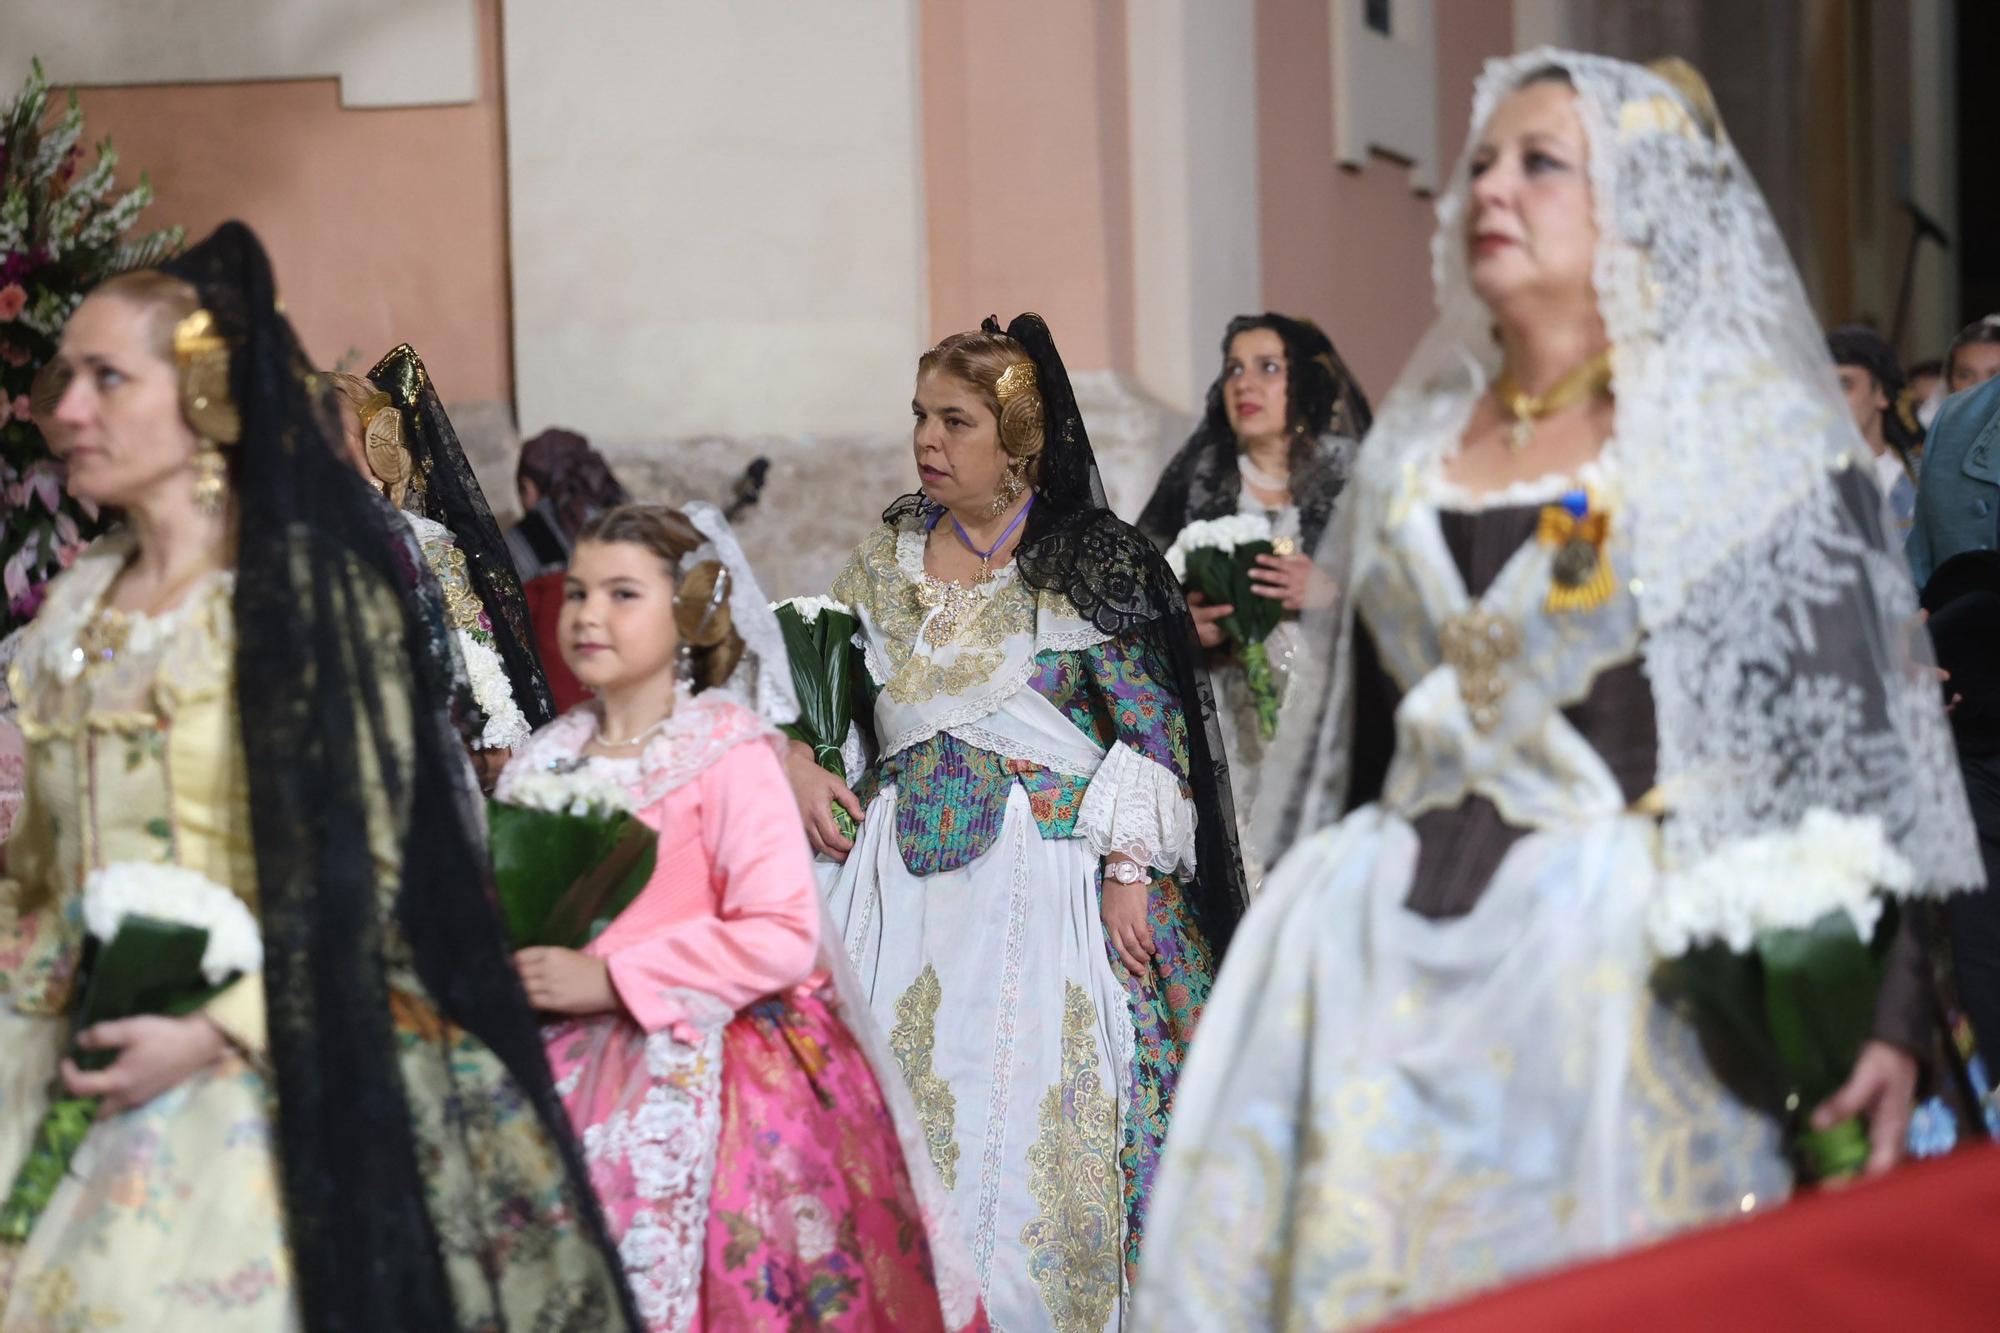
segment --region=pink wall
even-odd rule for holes
[[[989,313],[1005,318],[1031,308],[1045,315],[1070,367],[1129,369],[1132,363],[1131,189],[1124,0],[1026,0],[1001,6],[964,0],[928,0],[919,8],[921,105],[932,337],[976,326]]]
[[[467,106],[342,110],[334,79],[80,89],[88,139],[113,138],[127,181],[146,170],[157,194],[141,225],[182,224],[193,241],[232,216],[251,224],[270,251],[287,308],[311,355],[329,366],[355,350],[364,368],[396,342],[408,340],[420,351],[447,401],[511,400],[504,147],[497,0],[480,0],[482,79],[480,100]]]
[[[1324,0],[1259,0],[1257,11],[1263,288],[1269,308],[1313,318],[1325,328],[1373,401],[1384,396],[1431,318],[1433,307],[1428,246],[1434,226],[1433,197],[1412,191],[1405,167],[1380,157],[1358,171],[1338,166],[1333,150],[1329,10]],[[1440,176],[1450,171],[1466,135],[1473,81],[1486,58],[1513,50],[1512,5],[1505,0],[1437,0]]]

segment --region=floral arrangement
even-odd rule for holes
[[[263,969],[261,930],[247,906],[230,890],[191,870],[171,865],[119,862],[91,873],[84,886],[82,909],[90,950],[74,1025],[77,1031],[108,1021],[140,1015],[184,1015],[194,1012],[240,977]],[[16,1243],[26,1240],[96,1118],[98,1097],[56,1096],[45,1112],[28,1155],[0,1209],[0,1240]],[[109,1063],[113,1052],[94,1050],[71,1053],[81,1068],[98,1069]]]
[[[1245,514],[1190,522],[1181,530],[1165,556],[1170,567],[1184,585],[1203,594],[1212,605],[1231,605],[1234,611],[1216,624],[1237,645],[1262,737],[1268,741],[1275,735],[1280,700],[1265,641],[1284,617],[1281,603],[1254,591],[1248,578],[1259,556],[1274,553],[1272,526],[1263,515]]]
[[[184,234],[176,227],[127,238],[138,215],[153,199],[144,175],[135,188],[120,193],[113,189],[118,157],[108,140],[98,144],[95,163],[84,169],[82,110],[73,92],[62,112],[50,116],[48,84],[38,61],[17,97],[0,109],[0,586],[0,636],[33,618],[47,581],[70,564],[100,526],[95,508],[65,495],[62,465],[30,418],[36,374],[52,359],[63,325],[87,292],[112,274],[156,265],[179,248]]]
[[[539,771],[519,774],[510,778],[507,789],[507,803],[533,810],[584,817],[607,818],[618,813],[631,813],[636,809],[629,789],[624,784],[585,768],[569,772]]]
[[[1808,812],[1795,828],[1743,840],[1691,867],[1666,877],[1648,908],[1648,927],[1666,991],[1689,1002],[1713,1041],[1738,1053],[1738,1065],[1773,1080],[1762,1094],[1785,1108],[1793,1150],[1808,1175],[1823,1180],[1857,1175],[1869,1156],[1869,1138],[1857,1117],[1820,1130],[1808,1127],[1813,1111],[1842,1086],[1870,1032],[1888,944],[1891,899],[1912,889],[1915,872],[1888,842],[1879,819],[1819,809]]]
[[[579,948],[594,938],[633,900],[653,874],[657,849],[656,832],[637,818],[630,792],[620,783],[582,766],[526,772],[512,771],[503,777],[500,797],[488,803],[489,842],[497,894],[514,947],[545,946]]]

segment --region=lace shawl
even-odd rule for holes
[[[1585,132],[1599,237],[1594,279],[1613,354],[1616,417],[1605,460],[1622,480],[1627,502],[1614,518],[1630,538],[1631,568],[1618,570],[1622,593],[1638,598],[1647,671],[1657,709],[1664,868],[1689,874],[1736,840],[1794,828],[1817,810],[1872,819],[1914,871],[1915,893],[1932,894],[1984,882],[1979,856],[1911,586],[1861,442],[1842,405],[1821,334],[1768,209],[1733,145],[1666,79],[1622,61],[1544,49],[1489,63],[1478,85],[1467,157],[1492,109],[1530,73],[1552,65],[1569,72]],[[1439,207],[1432,265],[1441,312],[1377,417],[1319,563],[1339,587],[1354,587],[1381,553],[1382,527],[1407,479],[1453,448],[1500,362],[1489,315],[1469,287],[1464,249],[1468,175],[1463,161]],[[1353,608],[1344,605],[1307,623],[1307,641],[1334,645],[1333,656],[1306,663],[1287,704],[1261,789],[1290,796],[1259,803],[1258,845],[1270,856],[1342,813],[1352,729]]]

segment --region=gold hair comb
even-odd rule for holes
[[[1023,361],[1010,364],[1001,374],[995,384],[995,395],[1003,407],[1017,395],[1035,390],[1038,384],[1036,369],[1032,361]]]
[[[229,345],[217,328],[212,313],[203,307],[176,323],[173,338],[174,353],[180,372],[182,401],[189,420],[201,437],[222,444],[235,444],[241,436],[241,420],[229,391]]]

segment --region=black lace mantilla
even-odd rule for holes
[[[464,555],[470,581],[490,619],[495,646],[505,668],[515,701],[533,729],[544,725],[554,717],[553,702],[539,658],[522,588],[511,554],[423,362],[407,342],[392,349],[367,373],[370,381],[389,395],[404,418],[404,435],[416,470],[405,500],[405,507],[446,527]]]
[[[1300,540],[1307,554],[1315,550],[1346,482],[1354,450],[1373,422],[1367,397],[1328,339],[1314,323],[1269,312],[1232,319],[1222,341],[1223,358],[1237,335],[1257,327],[1276,331],[1285,347],[1287,360],[1290,491],[1300,517]],[[1226,376],[1219,374],[1208,390],[1203,419],[1167,466],[1137,521],[1138,529],[1164,550],[1187,523],[1237,514],[1242,487],[1237,440],[1228,422],[1224,399]]]
[[[433,671],[422,668],[423,616],[410,601],[392,514],[339,454],[335,403],[280,312],[264,248],[237,222],[162,267],[193,286],[230,346],[230,387],[244,427],[234,451],[238,510],[236,691],[250,798],[275,1106],[274,1139],[291,1261],[304,1325],[315,1330],[637,1327],[622,1274],[547,1067],[538,1031],[491,900],[476,792]],[[531,1153],[504,1152],[481,1118],[503,1107],[459,1082],[498,1057],[509,1099],[532,1106]],[[398,1024],[394,1007],[407,1002],[429,1016]]]

